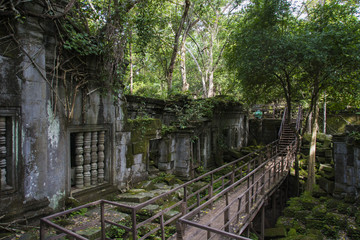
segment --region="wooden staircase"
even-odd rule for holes
[[[294,132],[296,125],[296,121],[292,120],[291,121],[290,125],[287,119],[283,125],[279,140],[279,151],[281,151],[285,149],[289,144],[295,140],[296,136],[295,132]]]

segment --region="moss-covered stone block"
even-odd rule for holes
[[[321,231],[323,235],[324,234],[328,239],[337,239],[338,236],[339,228],[329,225],[324,225]]]
[[[321,230],[324,224],[324,221],[323,220],[315,219],[312,217],[307,217],[306,220],[306,228],[312,228],[316,229]]]
[[[289,236],[290,237],[298,235],[297,234],[296,229],[292,228],[288,231],[287,236]]]
[[[323,145],[324,148],[330,148],[331,146],[331,141],[329,140],[324,140]]]
[[[134,157],[132,148],[132,144],[128,144],[127,146],[126,155],[126,167],[129,168],[133,165],[134,165]]]
[[[120,194],[117,196],[117,200],[125,202],[141,203],[146,201],[154,197],[154,194],[150,192],[143,192],[136,194],[128,193]]]
[[[304,223],[306,222],[306,217],[310,215],[311,213],[311,211],[307,210],[302,210],[295,212],[295,215],[294,215],[296,219],[297,219]]]
[[[314,187],[313,194],[312,192],[313,197],[317,198],[326,197],[328,194],[328,192],[327,192],[321,188],[320,187],[316,187],[315,189]],[[320,180],[316,179],[317,182]],[[317,184],[316,186],[318,186]]]
[[[180,213],[181,212],[174,210],[170,210],[172,211],[169,211],[164,214],[164,218],[166,221],[174,217]]]
[[[156,188],[153,182],[154,181],[148,180],[144,180],[146,181],[143,181],[136,185],[138,186],[135,187],[144,189],[148,191],[153,190],[157,189]]]
[[[348,214],[348,210],[350,206],[350,204],[346,203],[341,201],[338,206],[337,209],[339,213],[344,214]]]
[[[327,213],[327,209],[325,205],[321,204],[320,205],[316,205],[313,209],[312,212],[312,216],[316,219],[323,220],[325,217]]]
[[[82,236],[83,236],[90,240],[94,240],[100,238],[101,234],[101,226],[96,226],[94,227],[88,227],[88,228],[77,231],[76,233],[81,235]]]
[[[307,229],[306,233],[306,237],[303,239],[307,239],[307,237],[310,237],[310,239],[319,240],[323,240],[324,238],[324,237],[321,232],[320,230],[316,229]]]
[[[162,124],[160,119],[144,118],[140,118],[142,119],[130,119],[129,118],[128,123],[131,133],[131,137],[132,141],[142,141],[146,139],[149,139],[155,136],[159,133],[160,133],[162,128]]]
[[[328,225],[337,226],[338,226],[343,229],[345,229],[347,225],[347,216],[331,212],[328,212],[325,217],[325,220]]]
[[[280,216],[277,220],[275,227],[285,227],[286,229],[290,229],[294,226],[293,225],[294,218],[290,217]]]
[[[358,210],[355,214],[355,220],[356,224],[360,225],[360,210]]]
[[[347,229],[347,236],[350,237],[348,238],[353,240],[357,239],[360,239],[360,226],[358,225],[352,224],[348,224]]]
[[[335,184],[334,182],[324,177],[322,177],[318,179],[317,182],[321,189],[322,189],[326,192],[328,193],[332,193],[334,192]]]
[[[286,229],[281,227],[277,227],[279,228],[269,228],[265,229],[265,233],[264,234],[265,238],[277,238],[286,237]]]
[[[144,141],[137,142],[133,142],[132,147],[132,152],[134,155],[143,153],[147,153],[148,152],[149,142],[148,140],[142,140]]]

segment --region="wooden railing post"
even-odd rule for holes
[[[251,182],[252,187],[251,188],[251,207],[253,204],[255,191],[254,190],[255,175],[254,173],[251,177],[252,181]]]
[[[176,237],[177,240],[183,240],[184,232],[184,226],[182,222],[181,221],[177,221],[176,224],[176,228],[177,232]]]
[[[132,228],[133,240],[136,240],[137,238],[137,225],[136,214],[136,210],[134,207],[132,210]]]
[[[236,165],[234,165],[233,168],[232,172],[230,178],[231,176],[230,185],[233,185],[235,181],[235,173]],[[229,191],[231,191],[235,188],[233,188]]]
[[[274,184],[276,180],[277,170],[277,162],[275,158],[274,161],[274,167],[273,178],[273,182]]]
[[[101,240],[105,240],[106,239],[106,235],[105,220],[105,210],[104,203],[105,202],[101,201],[100,205],[100,209],[101,225]]]
[[[209,191],[209,198],[210,200],[213,196],[213,183],[214,181],[213,174],[209,175],[211,176],[210,180]],[[210,202],[210,208],[214,207],[213,206],[212,202],[211,204]]]
[[[281,171],[280,174],[279,172],[280,176],[282,176],[284,169],[284,156],[282,156],[281,161],[282,159],[281,164]],[[287,154],[285,157],[285,161],[287,158]]]
[[[176,223],[176,227],[177,235],[176,233],[177,239],[178,240],[182,240],[184,235],[185,226],[184,225],[181,221],[178,220]],[[183,216],[187,214],[187,189],[185,185],[184,187],[184,193],[183,202],[180,204],[180,208],[182,215]]]
[[[264,240],[265,238],[265,206],[262,206],[261,209],[261,239]]]
[[[239,221],[240,217],[241,205],[242,197],[241,197],[239,198],[238,199],[238,203],[237,218],[237,224]]]
[[[181,209],[183,210],[182,213],[184,216],[187,212],[187,189],[185,185],[184,188],[184,194],[183,201],[182,205],[185,205],[181,207],[185,209]]]
[[[247,202],[246,207],[246,213],[249,213],[250,211],[250,177],[247,177],[247,187],[246,198]]]
[[[41,220],[40,221],[40,240],[45,240],[46,236],[46,227],[47,229],[45,222]]]
[[[227,225],[225,228],[225,231],[229,232],[230,230],[229,218],[230,220],[229,212],[229,207],[228,209],[229,202],[228,193],[227,191],[225,195],[226,201],[226,210],[224,212],[224,225],[228,224]]]
[[[259,181],[256,182],[256,186],[255,190],[256,188],[255,193],[255,197],[254,200],[255,198],[255,203],[256,203],[258,195],[258,190],[259,186],[257,185],[259,185]]]
[[[196,198],[197,196],[197,207],[201,206],[200,205],[200,193],[197,193]],[[201,211],[198,212],[198,217],[200,218]]]
[[[211,231],[208,230],[207,233],[207,239],[210,239],[211,237]],[[211,227],[211,222],[207,225],[210,227]]]
[[[161,233],[161,239],[164,240],[165,240],[165,236],[164,223],[164,217],[163,213],[160,217],[160,221]]]

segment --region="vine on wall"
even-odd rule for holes
[[[16,48],[27,57],[33,66],[47,83],[52,93],[51,101],[54,112],[59,112],[58,106],[60,106],[69,121],[73,118],[76,98],[81,92],[83,97],[82,112],[86,111],[84,105],[87,97],[97,91],[103,94],[112,94],[116,96],[123,86],[121,80],[124,69],[124,47],[127,39],[116,38],[122,33],[121,21],[114,21],[119,13],[103,15],[103,17],[107,16],[97,28],[90,26],[89,9],[86,9],[84,1],[78,0],[63,1],[47,0],[11,0],[9,1],[0,1],[0,24],[5,27],[0,33],[0,54],[4,56],[9,55]],[[17,33],[16,25],[25,23],[30,18],[37,18],[47,37],[55,37],[55,43],[53,57],[50,70],[47,63],[46,75],[35,60],[37,54],[30,54],[23,47]],[[54,32],[47,32],[47,24]],[[47,47],[47,51],[52,50]]]

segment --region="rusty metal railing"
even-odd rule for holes
[[[75,239],[87,239],[73,230],[60,226],[54,220],[85,208],[94,207],[99,207],[101,235],[100,239],[106,239],[106,224],[118,227],[132,234],[134,240],[138,238],[138,229],[152,222],[158,222],[160,226],[153,228],[138,239],[145,239],[151,235],[160,231],[162,239],[165,239],[165,226],[172,224],[178,219],[198,207],[203,203],[208,201],[233,185],[248,175],[252,176],[251,172],[261,166],[265,161],[278,153],[278,141],[274,141],[263,148],[253,152],[245,156],[211,171],[162,194],[143,203],[133,206],[105,200],[101,200],[87,204],[65,211],[48,216],[41,219],[40,230],[40,239],[57,239],[65,236],[69,236]],[[137,214],[146,207],[170,196],[179,190],[183,191],[183,196],[181,200],[170,206],[156,213],[145,220],[141,221],[137,218]],[[131,226],[126,226],[106,219],[104,213],[105,205],[109,205],[121,208],[131,213]],[[208,183],[199,189],[192,191],[192,185],[197,182],[204,182],[209,179]],[[168,212],[175,209],[179,210],[179,213],[167,220],[163,217]],[[47,231],[50,227],[54,229],[58,232],[55,236],[47,237]],[[224,170],[226,173],[219,175]]]

